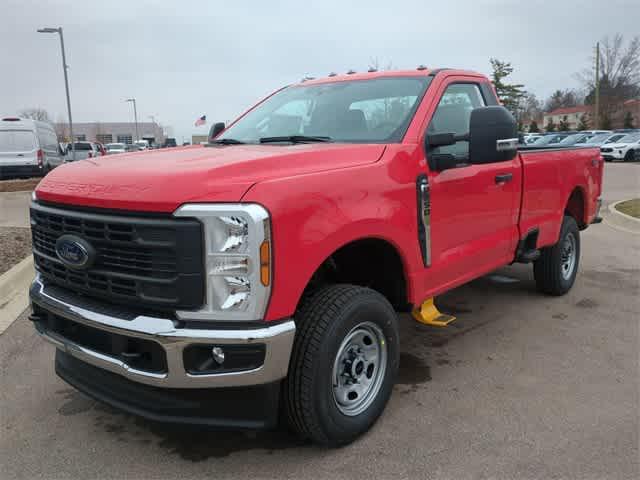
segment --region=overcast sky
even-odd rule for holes
[[[628,37],[640,32],[640,0],[526,1],[487,0],[409,1],[302,1],[166,1],[118,0],[96,1],[78,0],[56,1],[1,0],[0,35],[0,115],[11,114],[28,107],[44,107],[56,121],[66,115],[63,78],[57,36],[36,33],[37,27],[64,27],[74,121],[131,121],[131,106],[123,101],[130,96],[137,99],[139,121],[148,121],[150,115],[172,127],[178,142],[194,133],[205,133],[212,122],[231,119],[268,92],[306,76],[323,76],[332,71],[365,70],[372,57],[377,57],[382,67],[391,62],[396,68],[413,68],[421,63],[431,67],[459,67],[489,73],[489,56],[512,62],[515,71],[511,78],[544,100],[554,89],[579,86],[572,74],[586,66],[596,41],[608,34],[621,33]],[[194,120],[206,113],[208,126],[193,128]]]

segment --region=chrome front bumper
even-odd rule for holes
[[[286,377],[295,331],[295,323],[291,320],[260,328],[232,329],[199,329],[177,328],[171,319],[140,315],[136,316],[123,315],[123,310],[77,296],[61,298],[47,289],[37,275],[30,289],[31,302],[54,315],[107,332],[134,338],[154,341],[164,349],[166,355],[167,373],[150,372],[133,368],[120,358],[112,357],[85,347],[44,328],[36,322],[36,328],[41,336],[66,353],[89,364],[120,375],[136,382],[159,387],[174,388],[213,388],[236,387],[266,384]],[[191,374],[186,371],[183,361],[183,349],[192,344],[231,345],[243,345],[260,344],[265,345],[265,356],[263,366],[250,370],[210,374]]]

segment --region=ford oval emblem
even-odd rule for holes
[[[68,267],[76,269],[84,269],[89,267],[93,262],[95,256],[94,251],[90,244],[81,238],[74,235],[63,235],[56,240],[55,249],[56,254],[61,261]]]

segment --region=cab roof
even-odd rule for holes
[[[486,79],[486,76],[474,71],[445,68],[438,68],[430,69],[422,66],[412,70],[395,70],[375,71],[359,72],[351,71],[344,74],[336,74],[332,73],[325,77],[314,78],[310,77],[292,85],[311,85],[338,82],[390,77],[407,76],[421,77],[430,76],[435,76],[439,74],[452,75],[461,75],[479,77]]]

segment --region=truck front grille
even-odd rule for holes
[[[196,220],[165,217],[147,217],[140,214],[126,214],[118,215],[102,213],[98,210],[86,211],[75,210],[64,207],[44,205],[34,202],[31,206],[31,221],[34,256],[36,267],[46,281],[87,295],[140,307],[164,309],[188,309],[201,307],[204,297],[204,285],[201,224]],[[60,259],[56,252],[56,243],[60,236],[70,234],[76,236],[89,243],[95,251],[95,258],[91,266],[85,269],[71,268]]]

